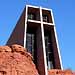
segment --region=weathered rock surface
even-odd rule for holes
[[[1,46],[0,49],[0,75],[39,75],[37,70],[36,69],[36,68],[32,60],[32,58],[31,54],[26,51],[27,50],[22,47],[22,46],[14,44],[15,45],[9,46],[11,47],[7,46]]]
[[[74,73],[70,70],[64,70],[56,69],[52,69],[48,71],[48,75],[75,75],[75,73]]]
[[[9,46],[0,46],[0,75],[39,75],[34,63],[33,64],[33,60],[32,62],[33,58],[31,54],[27,52],[27,50],[21,46],[16,44]],[[73,72],[70,70],[63,70],[63,71],[59,69],[52,69],[48,71],[48,75],[75,75],[75,72]]]

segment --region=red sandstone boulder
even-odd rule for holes
[[[5,47],[1,46],[0,49],[0,75],[39,75],[37,70],[36,69],[36,68],[32,60],[32,57],[30,53],[26,52],[26,48],[25,50],[22,46],[18,45],[11,45],[13,46],[8,47],[10,46],[3,46]],[[22,52],[24,53],[21,53]]]
[[[35,65],[32,60],[33,60],[33,58],[31,54],[27,52],[27,50],[21,46],[16,44],[15,44],[11,46],[0,46],[0,75],[39,75],[37,70],[36,69]],[[52,69],[48,71],[48,75],[75,75],[75,73],[70,70],[63,70],[63,71],[59,69]]]
[[[26,51],[28,50],[20,45],[15,44],[10,46],[12,48],[12,52],[16,52],[21,53],[21,54],[26,56],[29,60],[32,60],[33,58],[31,54]]]
[[[11,47],[13,52],[23,52],[27,51],[25,48],[20,45],[15,44],[10,46]]]
[[[9,52],[10,51],[11,53],[11,48],[7,46],[0,46],[0,52]]]

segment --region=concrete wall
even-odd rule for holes
[[[39,27],[36,34],[37,38],[37,66],[39,67],[37,67],[40,75],[45,75],[45,68],[44,61],[43,48],[42,39],[41,26],[39,26]]]
[[[21,16],[14,29],[10,36],[8,42],[7,40],[7,45],[15,44],[19,44],[23,46],[24,42],[24,32],[25,20],[25,10],[24,10]]]
[[[54,29],[54,27],[51,31],[52,44],[53,48],[54,58],[55,65],[55,69],[61,69],[61,66],[59,57],[57,45],[55,36]]]

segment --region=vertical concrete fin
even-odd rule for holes
[[[24,35],[24,48],[26,48],[26,38],[27,26],[27,18],[28,14],[27,16],[28,8],[28,6],[26,4],[26,8],[25,19],[25,26],[24,30],[25,28]]]
[[[42,7],[40,7],[40,14],[41,22],[41,26],[42,38],[43,49],[44,59],[45,71],[45,75],[48,75],[47,68],[46,55],[45,47],[44,34],[44,29],[43,25],[42,12]]]

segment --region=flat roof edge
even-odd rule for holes
[[[30,5],[26,5],[26,7],[38,8],[40,8],[40,7],[44,10],[52,11],[53,10],[48,8],[44,8],[41,6],[36,6]]]

